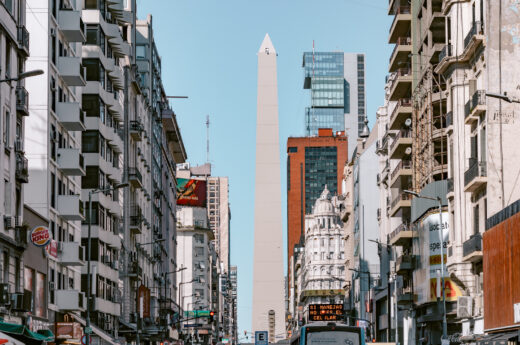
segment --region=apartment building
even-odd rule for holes
[[[27,143],[26,150],[30,177],[25,192],[25,203],[36,215],[48,221],[37,225],[49,229],[52,239],[47,246],[49,271],[45,272],[48,298],[48,321],[53,322],[61,322],[75,314],[85,311],[86,301],[82,288],[82,272],[86,258],[82,236],[82,222],[85,221],[82,197],[82,186],[86,170],[82,153],[83,135],[86,128],[84,112],[82,108],[82,91],[87,82],[82,63],[82,44],[86,39],[85,28],[81,19],[81,7],[76,7],[75,2],[62,1],[60,6],[57,1],[36,1],[28,0],[26,13],[27,29],[32,39],[31,54],[26,63],[28,69],[40,69],[44,71],[43,75],[26,81],[26,89],[33,95],[28,111],[30,115],[27,121],[25,135]],[[25,4],[19,3],[18,10],[25,9]]]

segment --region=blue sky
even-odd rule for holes
[[[138,0],[138,18],[144,19],[148,13],[152,14],[156,41],[162,60],[163,82],[168,95],[188,95],[189,99],[171,101],[178,120],[190,163],[199,164],[206,162],[206,115],[210,115],[210,161],[213,165],[213,176],[229,176],[230,183],[232,263],[238,266],[238,310],[240,335],[251,327],[252,269],[256,116],[257,52],[265,34],[269,34],[278,53],[278,71],[282,204],[286,206],[286,159],[285,146],[287,137],[303,135],[304,123],[304,107],[309,104],[310,94],[303,90],[302,52],[311,50],[314,39],[317,52],[334,50],[365,53],[367,68],[367,100],[370,125],[375,122],[375,112],[384,100],[384,81],[391,49],[387,42],[391,17],[387,16],[388,1],[381,0]],[[285,233],[286,225],[286,208],[282,211]]]

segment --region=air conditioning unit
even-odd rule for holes
[[[112,263],[111,268],[117,270],[118,268],[118,262],[117,260],[113,260]]]
[[[56,31],[55,28],[50,28],[50,34],[51,36],[55,36],[56,35]]]
[[[0,304],[3,305],[8,304],[9,302],[9,284],[0,284]]]
[[[57,245],[57,250],[60,254],[63,250],[63,242],[58,242]]]
[[[460,318],[468,318],[472,316],[472,310],[473,298],[469,296],[459,296],[457,300],[457,317]]]
[[[55,282],[49,282],[49,291],[51,291],[51,292],[55,290]]]
[[[5,229],[13,229],[14,227],[15,222],[14,217],[5,215],[4,218],[4,225]]]
[[[30,311],[32,306],[32,295],[31,291],[25,290],[25,292],[23,293],[15,293],[11,294],[11,310],[18,311]]]
[[[14,224],[15,222],[14,226],[17,228],[22,226],[23,224],[23,218],[21,216],[18,216],[14,217]]]

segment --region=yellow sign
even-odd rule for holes
[[[445,291],[446,301],[457,301],[458,297],[463,295],[460,289],[450,278],[444,278],[444,285]],[[435,301],[439,298],[442,298],[442,289],[437,297],[438,292],[437,283],[437,278],[430,278],[430,301]],[[440,283],[439,286],[440,288]]]

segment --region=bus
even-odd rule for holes
[[[301,327],[300,330],[291,337],[290,345],[365,345],[365,337],[363,328],[350,326],[337,322],[312,322]]]

